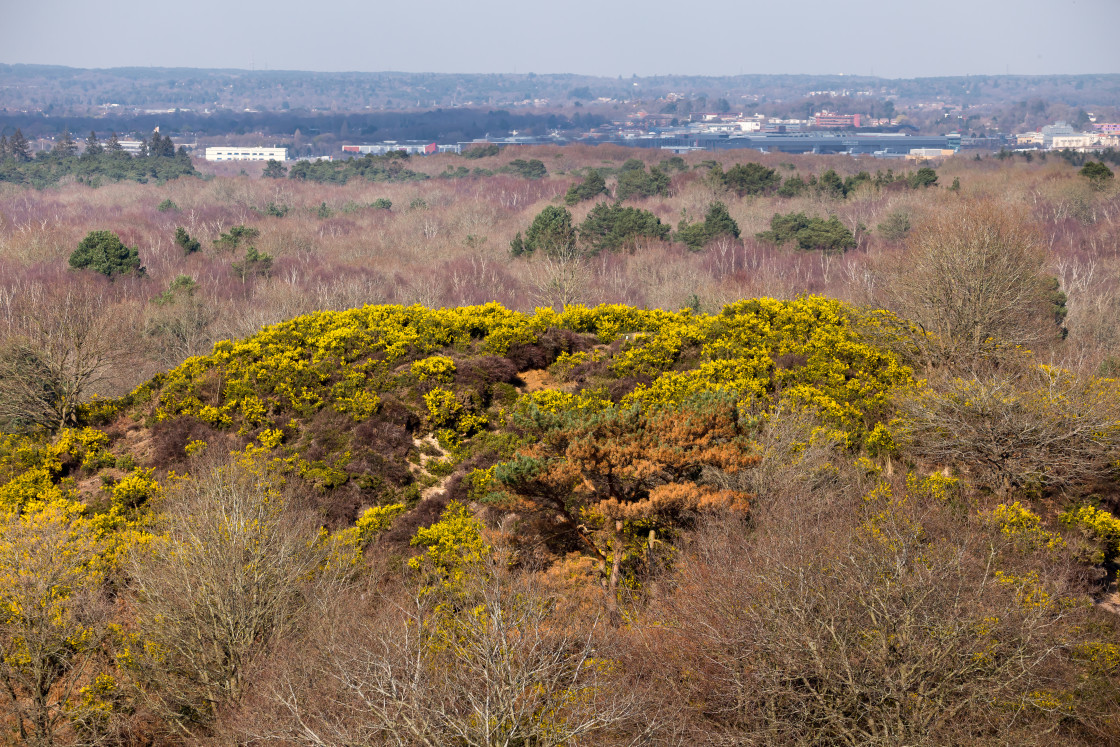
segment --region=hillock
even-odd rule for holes
[[[857,329],[874,320],[839,302],[809,297],[795,302],[764,300],[737,302],[716,315],[642,310],[623,306],[571,307],[560,314],[544,308],[533,314],[514,313],[497,304],[436,311],[420,307],[384,306],[314,314],[269,327],[247,340],[219,342],[210,355],[192,358],[118,401],[97,402],[87,408],[86,419],[104,426],[127,418],[151,427],[154,464],[163,469],[183,464],[186,444],[211,440],[268,453],[284,469],[307,481],[331,519],[352,521],[359,505],[391,503],[424,487],[409,471],[407,458],[420,458],[413,440],[432,433],[455,462],[489,463],[512,453],[520,435],[506,425],[513,413],[535,408],[556,412],[598,403],[596,407],[672,407],[700,395],[725,395],[756,419],[779,407],[808,408],[841,434],[851,449],[878,448],[891,391],[912,382],[911,372],[891,353],[873,346]],[[552,384],[529,392],[519,375],[536,370]]]

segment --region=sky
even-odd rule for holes
[[[506,0],[428,0],[390,4],[374,0],[323,0],[313,3],[284,0],[195,0],[189,3],[81,2],[74,0],[3,0],[4,22],[0,27],[0,63],[34,63],[96,68],[132,66],[376,72],[387,71],[454,73],[572,73],[607,76],[777,74],[850,74],[900,78],[981,74],[1065,74],[1120,73],[1120,0],[940,0],[920,4],[905,0],[737,0],[617,2],[613,0],[518,1]]]

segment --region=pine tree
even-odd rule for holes
[[[175,157],[175,151],[174,145],[170,137],[161,136],[158,130],[153,132],[150,142],[147,146],[147,155],[154,157]]]
[[[117,235],[110,231],[90,231],[69,258],[69,265],[75,269],[90,269],[110,277],[133,273],[143,275],[145,271],[140,262],[137,249],[125,246]]]
[[[8,154],[17,161],[24,162],[31,160],[30,145],[18,127],[15,132],[8,141]]]
[[[8,149],[8,141],[6,136],[0,134],[0,162],[1,162],[8,158],[9,154]]]
[[[77,146],[67,128],[59,140],[52,149],[52,153],[61,157],[71,157],[75,155],[77,151]]]
[[[197,252],[201,249],[200,242],[192,238],[183,227],[177,227],[174,239],[175,243],[183,250],[184,254],[188,255]]]
[[[111,153],[116,153],[123,152],[123,148],[120,144],[116,133],[112,132],[109,139],[106,144],[105,149]]]
[[[86,140],[84,155],[95,156],[100,155],[104,150],[104,149],[97,137],[95,132],[91,130],[89,135]]]

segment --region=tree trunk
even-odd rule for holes
[[[608,583],[608,612],[611,625],[617,628],[621,623],[621,615],[618,604],[617,591],[623,547],[621,534],[623,526],[623,521],[616,521],[614,533],[612,537],[612,568]]]

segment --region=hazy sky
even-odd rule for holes
[[[75,0],[3,0],[4,21],[0,29],[0,62],[56,64],[80,67],[142,66],[353,71],[575,73],[611,75],[782,73],[867,74],[896,77],[978,74],[1120,73],[1120,0],[937,0],[920,4],[907,0],[741,0],[613,2],[609,0],[566,0],[562,2],[425,0],[413,3],[342,0],[311,2],[240,0],[198,0],[186,3],[82,2]]]

